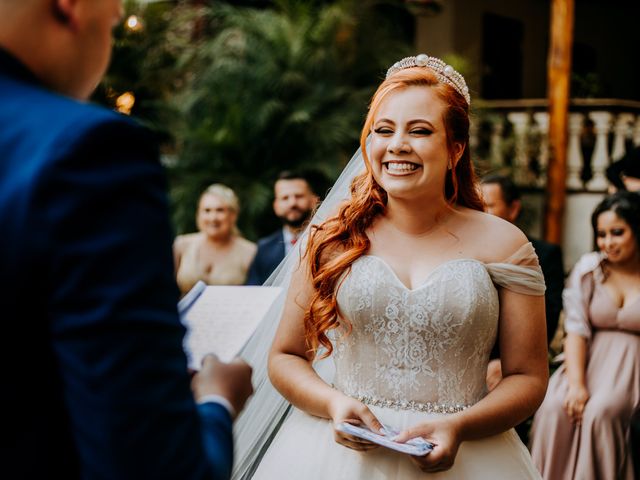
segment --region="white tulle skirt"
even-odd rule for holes
[[[529,453],[513,429],[507,432],[480,440],[462,442],[453,467],[449,471],[434,473],[424,473],[405,455],[382,447],[365,452],[355,451],[336,443],[331,422],[294,409],[293,413],[284,423],[253,476],[253,480],[329,480],[446,479],[483,479],[492,480],[541,479],[540,475],[533,464]],[[399,430],[426,420],[437,414],[390,409],[371,406],[373,413],[386,425]]]

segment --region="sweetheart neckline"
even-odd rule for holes
[[[407,291],[411,293],[419,290],[425,287],[430,279],[440,270],[446,265],[454,263],[469,262],[480,264],[486,269],[485,263],[479,260],[472,258],[460,258],[447,260],[441,263],[428,273],[426,277],[413,288],[409,287],[400,279],[395,271],[385,259],[377,255],[369,254],[361,255],[361,258],[366,257],[376,259],[385,266],[395,280],[400,285]]]
[[[628,307],[640,301],[640,296],[637,296],[629,302],[625,302],[622,306],[618,306],[615,301],[608,288],[607,289],[603,283],[600,284],[602,288],[605,296],[613,307],[615,308],[618,314],[623,311]]]

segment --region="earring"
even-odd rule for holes
[[[452,162],[450,157],[448,161],[448,167],[447,165],[448,170],[452,170]]]

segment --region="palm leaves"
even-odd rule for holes
[[[188,83],[175,99],[183,120],[177,132],[179,160],[171,171],[175,206],[175,219],[180,231],[192,225],[195,201],[201,188],[214,181],[228,184],[238,192],[243,208],[240,225],[245,234],[253,238],[273,227],[264,219],[271,219],[271,189],[278,172],[284,169],[315,167],[334,179],[356,144],[367,101],[384,68],[405,51],[406,43],[395,39],[380,26],[385,23],[376,12],[377,4],[370,2],[341,1],[326,5],[290,0],[280,0],[270,9],[239,8],[224,4],[202,10],[206,27],[203,35],[186,54]]]
[[[128,1],[128,10],[143,17],[145,31],[133,33],[119,28],[113,63],[108,76],[96,98],[108,103],[127,90],[133,91],[137,100],[132,113],[164,135],[172,160],[168,163],[174,219],[178,232],[192,230],[197,198],[206,185],[215,182],[225,183],[237,192],[241,201],[240,227],[247,236],[254,239],[275,227],[271,207],[273,180],[282,169],[314,168],[333,180],[356,147],[368,100],[388,65],[406,53],[411,40],[412,19],[400,0],[275,0],[269,8],[238,7],[221,1],[209,2],[212,6],[194,7],[192,2],[148,4],[145,8]]]

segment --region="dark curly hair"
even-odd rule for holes
[[[606,197],[597,205],[592,214],[591,221],[593,231],[594,245],[594,249],[597,250],[597,224],[598,218],[603,212],[611,211],[628,224],[635,237],[636,244],[640,250],[640,193],[625,191],[620,191],[616,193]]]

